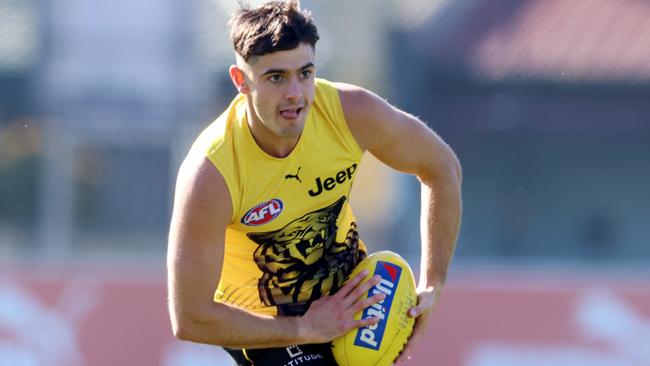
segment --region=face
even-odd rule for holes
[[[261,56],[253,56],[246,63],[242,58],[238,57],[237,67],[231,67],[230,74],[239,91],[247,95],[249,111],[249,125],[254,136],[258,139],[297,139],[302,133],[309,110],[315,94],[315,83],[314,79],[315,67],[314,62],[315,52],[311,45],[302,43],[295,49],[275,52]],[[244,77],[238,83],[237,76],[238,71]]]

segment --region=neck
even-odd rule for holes
[[[284,158],[290,154],[298,143],[299,137],[281,137],[271,131],[267,126],[263,124],[251,110],[250,105],[247,109],[247,121],[250,131],[255,142],[263,151],[271,156],[278,158]]]

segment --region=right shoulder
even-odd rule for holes
[[[232,205],[230,196],[225,179],[219,171],[207,157],[193,154],[187,156],[181,165],[179,169],[176,185],[174,204],[174,210],[179,209],[183,211],[188,210],[195,212],[201,213],[201,216],[214,218],[219,217],[223,219],[227,218],[229,222],[232,212]]]
[[[235,183],[236,169],[235,165],[236,141],[241,134],[238,130],[241,126],[243,115],[245,115],[245,99],[244,95],[238,95],[224,112],[201,132],[192,145],[178,172],[175,207],[179,199],[183,202],[193,202],[191,207],[199,206],[207,208],[223,217],[227,213],[228,222],[233,220],[234,207],[238,207],[237,195],[233,196],[233,192],[237,192]]]
[[[224,181],[222,176],[218,170],[210,161],[206,156],[202,156],[198,154],[188,154],[188,155],[181,164],[179,168],[178,179],[177,184],[187,184],[191,186],[204,186],[202,185],[210,186],[221,185]]]

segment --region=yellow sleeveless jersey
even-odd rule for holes
[[[359,261],[365,257],[367,251],[358,236],[355,220],[349,204],[349,194],[363,153],[347,126],[337,90],[327,81],[317,78],[315,97],[307,118],[304,129],[294,150],[285,158],[272,157],[263,151],[254,140],[247,123],[245,96],[240,94],[233,101],[226,111],[201,134],[193,146],[193,150],[209,159],[225,179],[232,201],[233,213],[226,231],[223,269],[213,300],[241,307],[257,313],[269,314],[296,315],[304,313],[310,302],[324,295],[334,293]]]

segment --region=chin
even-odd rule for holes
[[[278,135],[283,138],[294,138],[298,137],[302,134],[303,130],[302,126],[300,129],[285,129],[281,131]]]
[[[284,138],[292,138],[299,137],[302,133],[304,129],[305,121],[291,121],[289,125],[287,125],[283,128],[278,131],[278,135]]]

